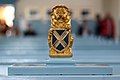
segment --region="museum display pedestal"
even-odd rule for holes
[[[111,69],[113,68],[107,65],[99,64],[78,64],[77,61],[70,59],[50,59],[52,60],[48,60],[43,63],[37,64],[17,64],[13,65],[8,68],[8,75],[11,76],[29,76],[31,75],[35,76],[39,75],[37,76],[44,75],[111,75],[113,70]]]

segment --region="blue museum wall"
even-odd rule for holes
[[[48,20],[43,21],[41,20],[29,20],[28,23],[31,24],[32,29],[35,30],[38,34],[39,35],[48,35],[48,31],[50,27],[50,21]],[[77,34],[78,29],[79,25],[79,22],[77,20],[73,19],[72,21],[71,19],[72,32],[73,34]],[[90,27],[91,31],[95,31],[96,27],[95,28],[96,25],[94,21],[89,21],[88,25],[89,23],[89,29]],[[16,22],[16,24],[17,24],[17,23]]]
[[[51,21],[47,20],[43,22],[42,20],[32,20],[28,21],[29,23],[30,25],[31,23],[32,29],[34,29],[38,34],[39,35],[48,35],[48,31],[50,27],[50,22]],[[78,22],[76,20],[72,20],[71,24],[72,26],[72,33],[76,33],[78,28]]]
[[[16,1],[17,0],[0,0],[0,4],[14,4]]]

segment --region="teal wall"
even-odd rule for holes
[[[29,21],[29,22],[34,30],[40,35],[48,35],[48,31],[50,27],[50,21],[48,20],[44,22],[40,20],[33,20]],[[78,22],[76,20],[72,20],[71,25],[72,23],[72,33],[76,33],[78,28]]]
[[[18,0],[1,0],[0,0],[0,4],[13,4],[16,3],[14,2]]]

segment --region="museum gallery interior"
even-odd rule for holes
[[[0,80],[120,80],[120,0],[0,0]]]

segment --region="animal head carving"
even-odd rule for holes
[[[69,9],[67,7],[63,6],[55,6],[52,10],[51,17],[51,21],[52,27],[61,28],[69,28],[70,26],[71,19],[71,15]]]

